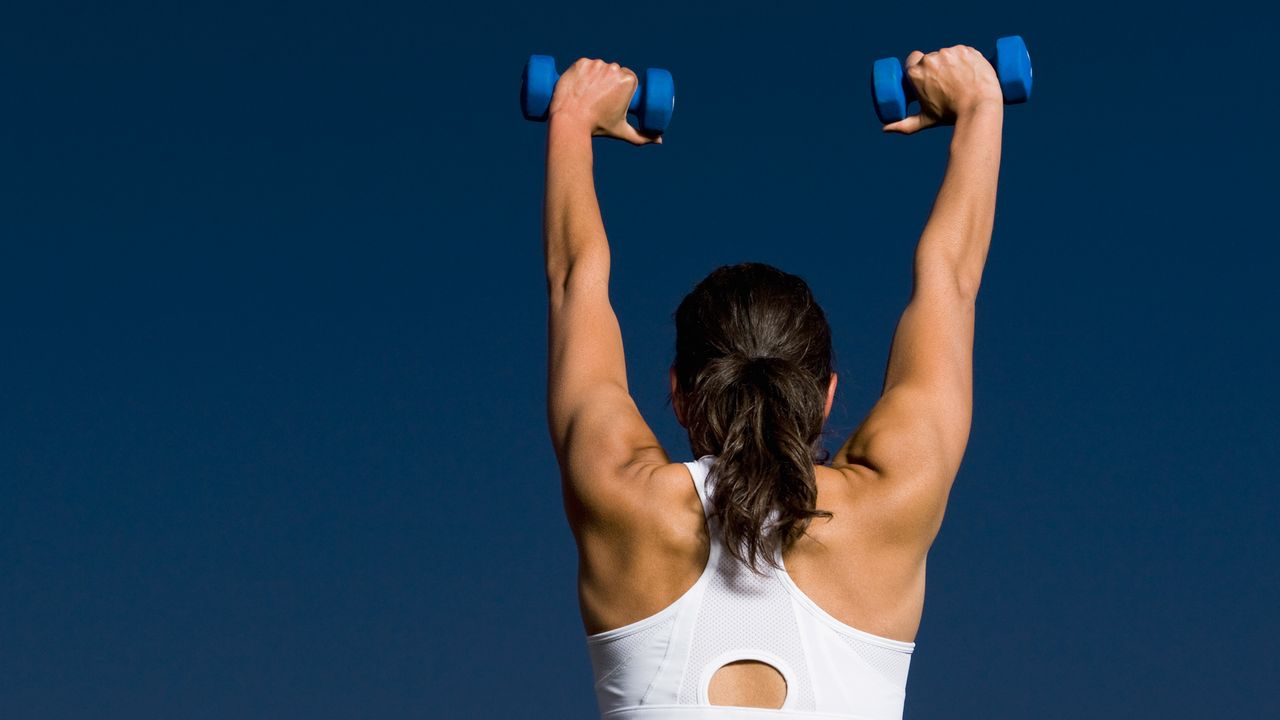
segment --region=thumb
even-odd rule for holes
[[[887,124],[883,128],[883,132],[894,132],[908,135],[924,129],[934,124],[931,119],[924,115],[919,113],[907,117],[899,121]]]
[[[618,137],[635,145],[661,144],[661,135],[656,133],[648,133],[639,131],[637,128],[624,120],[620,125],[618,129]]]

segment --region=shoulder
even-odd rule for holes
[[[607,501],[581,506],[577,521],[569,514],[579,552],[578,584],[581,610],[588,634],[613,629],[652,615],[675,601],[691,587],[705,570],[710,545],[701,504],[688,467],[681,463],[657,463],[632,469],[629,474],[616,478]]]
[[[827,486],[838,489],[833,493],[842,507],[855,516],[866,537],[880,544],[902,546],[926,552],[938,533],[949,495],[952,475],[918,467],[909,472],[875,470],[865,465],[850,463],[822,469],[834,478]]]
[[[605,530],[611,535],[638,531],[650,535],[687,536],[693,510],[700,525],[702,514],[701,503],[694,485],[690,468],[685,463],[650,461],[633,463],[597,477],[575,481],[572,485],[589,490],[566,495],[570,523],[575,531],[595,529]]]

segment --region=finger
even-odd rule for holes
[[[645,144],[662,144],[662,135],[661,131],[640,131],[638,134],[645,139]]]
[[[907,68],[919,63],[924,57],[924,53],[918,50],[914,50],[907,56],[905,64]]]
[[[883,128],[883,132],[894,132],[902,134],[911,134],[931,126],[934,122],[929,118],[922,114],[915,114],[893,123],[886,124]]]

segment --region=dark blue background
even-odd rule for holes
[[[590,718],[596,710],[574,589],[575,559],[545,425],[545,296],[539,232],[544,128],[521,121],[516,102],[520,66],[530,51],[671,68],[680,100],[664,147],[597,142],[598,183],[613,250],[613,298],[625,335],[633,394],[674,459],[688,459],[688,444],[664,403],[675,304],[716,265],[755,259],[808,278],[835,328],[841,385],[827,446],[834,449],[875,400],[893,327],[909,292],[911,252],[941,176],[949,132],[883,137],[867,100],[867,69],[875,57],[965,42],[989,49],[998,34],[1023,33],[1037,68],[1034,102],[1009,110],[996,232],[979,304],[974,434],[930,563],[926,607],[908,687],[907,718],[1261,717],[1279,714],[1278,618],[1276,304],[1274,13],[1231,3],[898,3],[859,8],[852,4],[340,4],[227,2],[30,4],[0,12],[0,710],[4,718]]]

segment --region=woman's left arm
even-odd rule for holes
[[[622,507],[618,494],[627,493],[636,472],[644,467],[668,462],[666,455],[629,394],[620,326],[608,298],[610,254],[594,186],[592,136],[607,135],[640,144],[652,142],[626,123],[625,110],[637,82],[632,72],[600,61],[580,60],[558,80],[549,119],[544,217],[544,244],[549,302],[548,331],[548,419],[550,432],[565,484],[566,497],[582,509]]]

